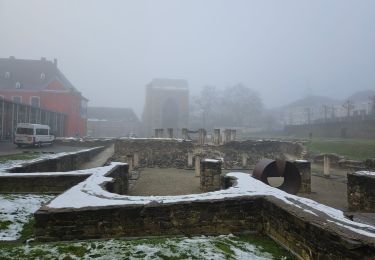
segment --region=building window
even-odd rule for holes
[[[10,78],[10,72],[5,72],[5,77],[6,79]]]
[[[46,79],[45,78],[45,73],[41,73],[40,78],[42,80]]]
[[[36,96],[34,96],[30,98],[30,102],[31,106],[38,107],[40,107],[40,98]]]
[[[13,102],[16,103],[21,103],[22,101],[22,97],[20,96],[13,96],[12,99]]]
[[[81,118],[86,118],[87,116],[87,100],[82,99],[81,101],[80,108],[80,112]]]
[[[19,89],[21,88],[21,83],[20,82],[16,82],[16,88]]]

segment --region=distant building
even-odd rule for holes
[[[26,104],[37,107],[62,113],[66,115],[66,119],[64,125],[64,130],[65,136],[74,136],[78,135],[82,136],[86,135],[87,127],[87,121],[86,117],[87,111],[87,104],[88,100],[74,87],[58,68],[56,58],[53,62],[42,58],[39,60],[30,60],[16,59],[12,56],[9,58],[0,58],[0,98],[18,103]]]
[[[99,107],[88,107],[88,130],[87,132],[89,136],[96,137],[119,137],[139,135],[140,126],[140,122],[138,118],[132,109],[128,108],[121,108]]]
[[[186,80],[172,79],[155,79],[146,86],[146,99],[142,117],[142,121],[144,129],[144,136],[152,136],[154,128],[173,128],[176,134],[182,128],[188,127],[189,115],[189,95],[188,84]]]

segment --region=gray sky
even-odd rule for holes
[[[356,90],[375,89],[375,0],[369,0],[272,0],[233,0],[221,1],[217,0],[123,1],[66,0],[62,1],[10,0],[0,0],[0,57],[16,56],[16,58],[39,59],[44,56],[51,60],[56,57],[61,70],[68,78],[90,101],[89,106],[100,106],[133,107],[138,115],[143,109],[145,85],[156,77],[188,79],[191,93],[196,94],[203,85],[214,85],[220,88],[242,82],[260,93],[267,107],[282,105],[307,94],[324,95],[340,98],[344,98]]]

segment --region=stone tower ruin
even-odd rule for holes
[[[146,87],[146,95],[145,104],[142,117],[143,125],[143,132],[146,137],[150,137],[153,133],[153,129],[159,128],[163,128],[165,129],[170,128],[174,129],[174,133],[178,133],[180,129],[188,127],[189,115],[189,95],[188,84],[186,80],[174,79],[153,79]]]

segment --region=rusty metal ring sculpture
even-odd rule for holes
[[[297,194],[301,186],[301,176],[299,171],[295,165],[291,161],[279,160],[263,159],[257,163],[253,172],[252,176],[257,179],[268,185],[270,185],[268,181],[268,177],[283,177],[284,179],[283,183],[277,188],[291,194]]]

